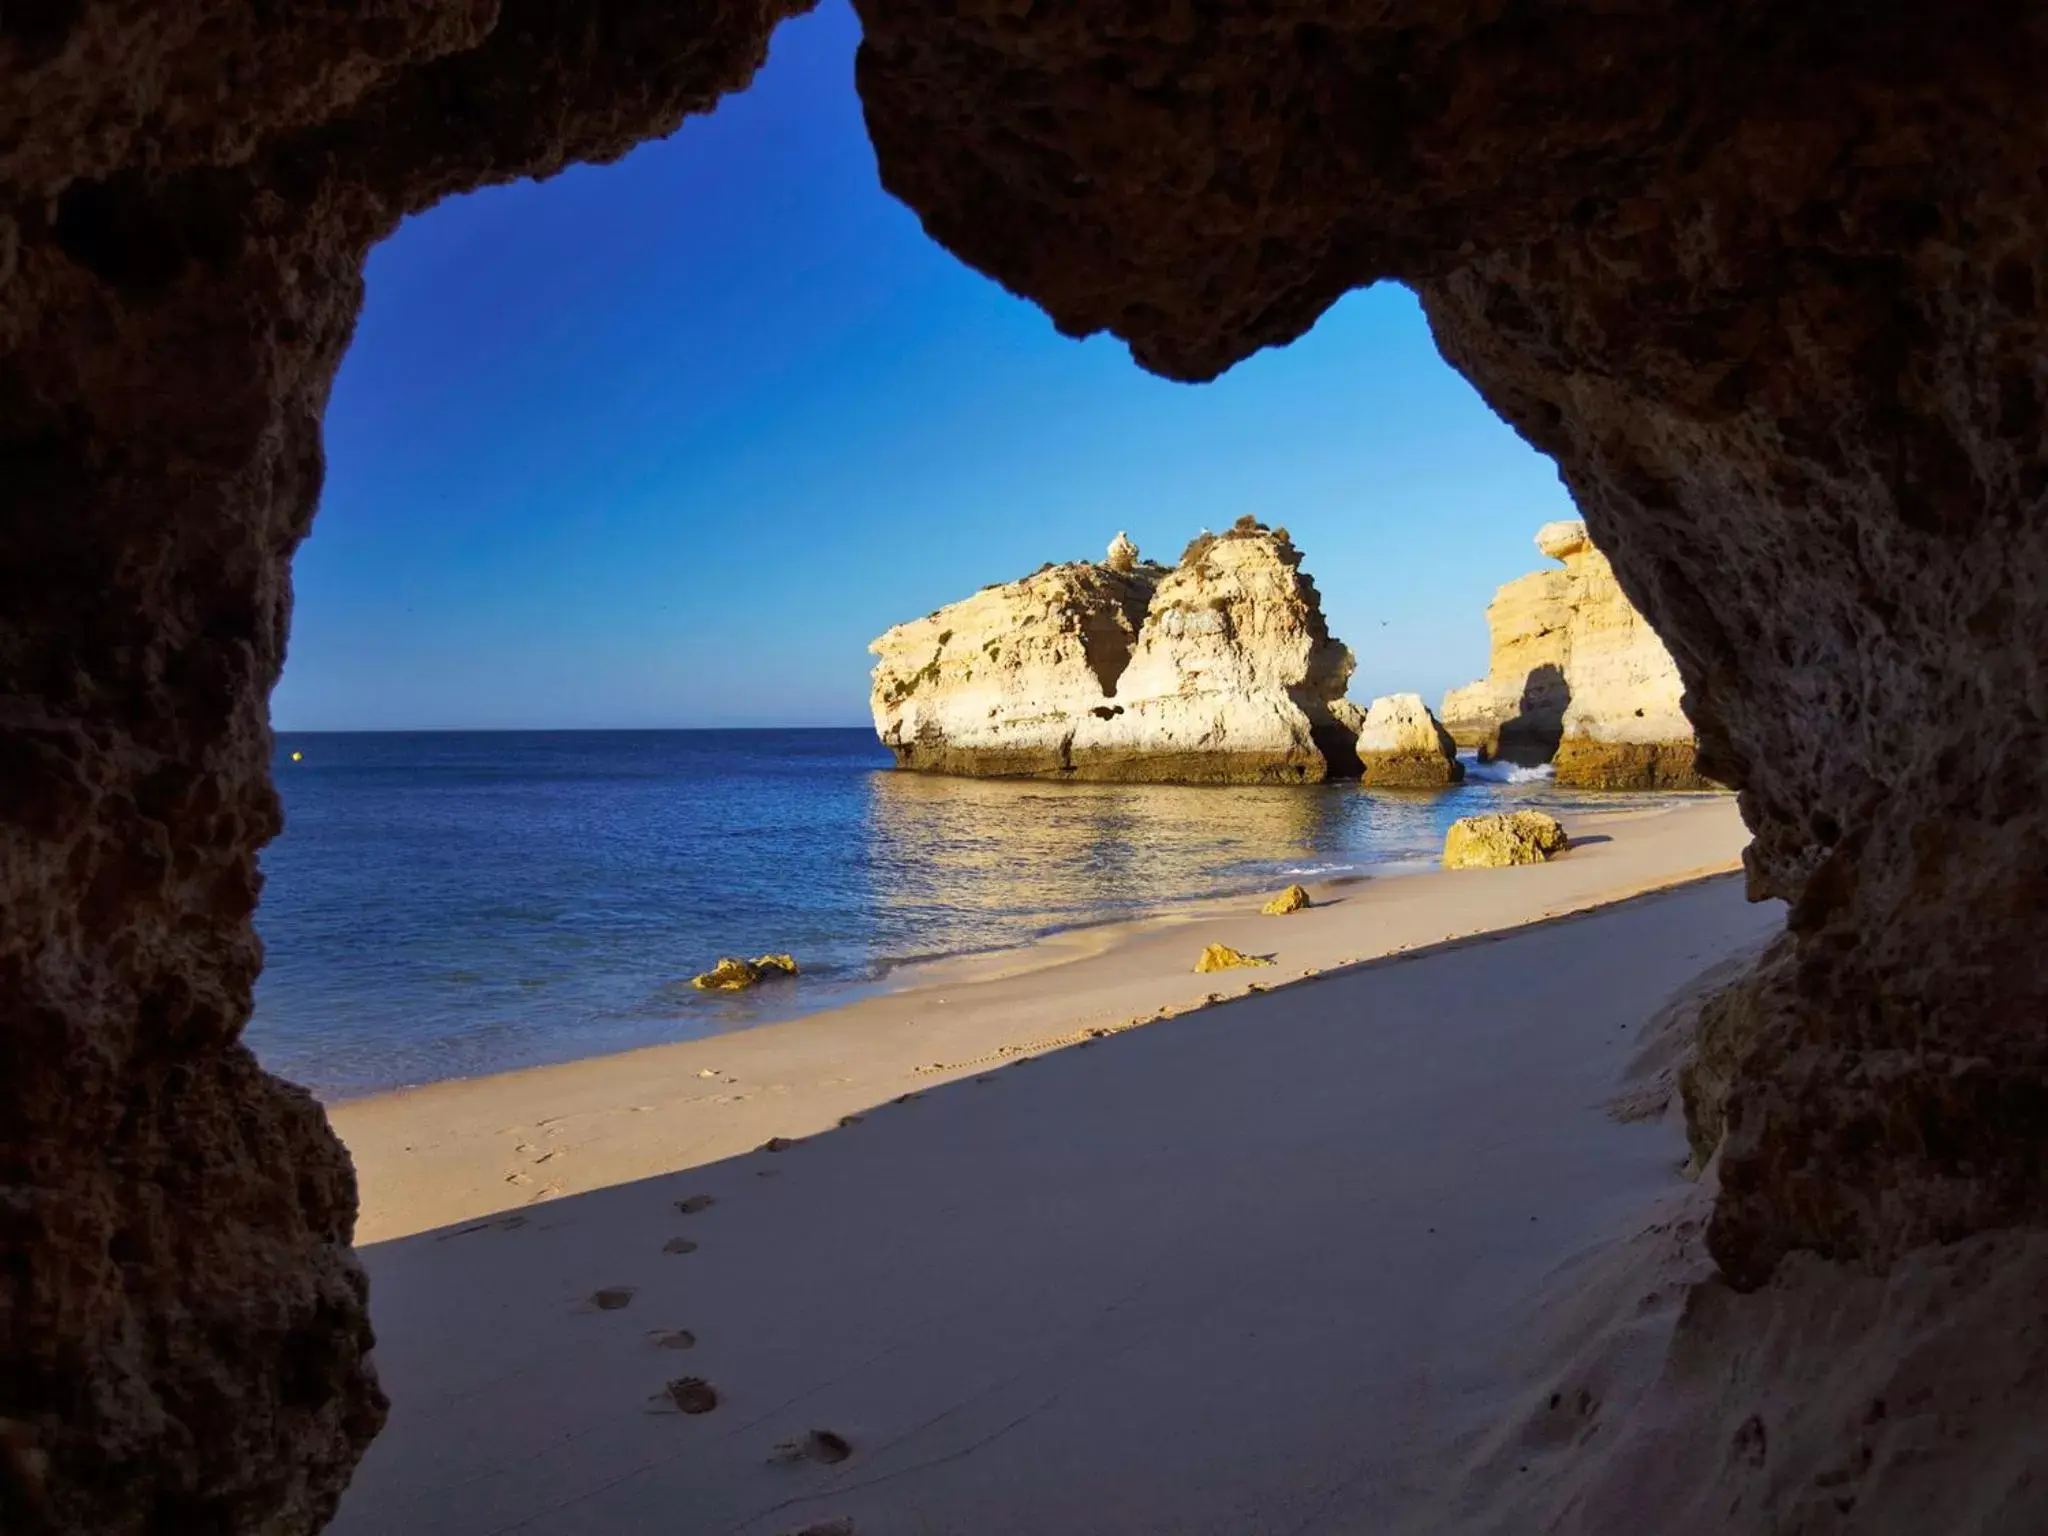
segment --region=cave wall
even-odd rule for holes
[[[324,401],[360,305],[364,253],[403,216],[454,190],[619,154],[748,81],[774,24],[805,0],[732,0],[681,7],[503,3],[283,7],[218,0],[164,8],[130,2],[0,7],[0,914],[0,1531],[307,1531],[323,1524],[385,1408],[370,1367],[364,1279],[349,1249],[356,1204],[352,1168],[311,1097],[264,1074],[239,1042],[262,954],[252,928],[259,849],[279,828],[267,714],[290,620],[289,560],[319,500]]]
[[[1383,278],[1415,286],[1447,357],[1562,471],[1626,589],[1677,657],[1707,772],[1742,789],[1754,888],[1793,900],[1795,940],[1746,984],[1713,1249],[1732,1279],[1753,1284],[1798,1246],[1880,1267],[1914,1244],[2044,1215],[2047,811],[2048,535],[2043,535],[2044,21],[2021,4],[1312,0],[1226,7],[1188,0],[863,0],[859,79],[884,180],[946,245],[1079,333],[1114,331],[1155,371],[1193,380],[1302,333],[1344,291]],[[310,1530],[324,1519],[382,1411],[370,1368],[348,1163],[306,1096],[263,1075],[237,1041],[257,967],[255,854],[277,827],[266,710],[289,623],[288,561],[318,502],[321,410],[360,301],[363,254],[404,215],[465,187],[614,156],[745,84],[791,0],[401,0],[285,8],[244,0],[41,0],[0,10],[0,1025],[0,1526],[8,1530]]]
[[[2048,12],[2015,4],[1430,4],[1017,6],[964,0],[937,19],[900,0],[856,0],[866,27],[859,78],[884,177],[942,243],[1042,306],[1069,333],[1116,332],[1149,368],[1194,380],[1301,332],[1343,291],[1382,278],[1414,285],[1444,354],[1529,441],[1555,458],[1598,543],[1679,662],[1704,773],[1741,789],[1753,892],[1791,900],[1795,944],[1745,985],[1752,1032],[1731,1090],[1712,1250],[1732,1280],[1755,1285],[1796,1247],[1880,1267],[1915,1245],[2048,1215],[2048,944],[2048,456],[2044,448],[2048,116]]]

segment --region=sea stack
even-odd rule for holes
[[[1357,743],[1362,779],[1367,786],[1398,788],[1442,788],[1462,782],[1465,773],[1457,758],[1455,743],[1417,693],[1404,693],[1374,698],[1364,716]]]
[[[869,646],[877,656],[871,700],[877,732],[902,768],[976,775],[1190,783],[1304,783],[1358,772],[1353,736],[1331,712],[1353,670],[1351,652],[1328,633],[1317,591],[1287,533],[1244,517],[1229,532],[1200,535],[1172,568],[1141,560],[1136,546],[1120,533],[1104,562],[1050,566],[889,630]]]
[[[1487,611],[1492,650],[1487,677],[1445,695],[1441,716],[1457,745],[1478,748],[1481,756],[1529,766],[1553,762],[1558,783],[1609,789],[1697,789],[1714,787],[1696,771],[1693,729],[1680,708],[1683,688],[1670,654],[1620,588],[1606,556],[1594,546],[1580,520],[1546,523],[1535,536],[1538,549],[1563,567],[1530,573],[1499,588]]]

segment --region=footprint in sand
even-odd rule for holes
[[[562,1149],[553,1149],[545,1152],[533,1159],[534,1165],[544,1164],[558,1157],[566,1155]]]
[[[787,1536],[857,1536],[856,1527],[850,1519],[840,1519],[810,1525],[785,1534]]]
[[[698,1194],[675,1202],[675,1208],[682,1214],[696,1214],[713,1206],[716,1202],[714,1197],[708,1194]]]
[[[652,1330],[647,1336],[648,1342],[654,1347],[672,1350],[687,1350],[693,1348],[697,1342],[696,1335],[688,1329]]]
[[[841,1117],[837,1123],[842,1128],[850,1127],[862,1123],[865,1117],[859,1114],[848,1114]]]
[[[794,1139],[776,1136],[763,1143],[760,1150],[765,1152],[778,1153],[786,1150],[797,1144]]]
[[[589,1303],[599,1311],[613,1311],[622,1309],[630,1305],[636,1293],[636,1288],[629,1286],[616,1286],[599,1289],[590,1296]]]
[[[775,1178],[781,1176],[782,1170],[778,1168],[763,1168],[756,1171],[756,1178]]]
[[[504,1182],[510,1184],[523,1186],[534,1183],[532,1176],[524,1172],[516,1170],[505,1175]]]
[[[662,1251],[667,1254],[679,1255],[691,1253],[697,1250],[699,1244],[689,1239],[681,1237],[669,1239],[663,1246]]]
[[[670,1381],[656,1399],[657,1403],[665,1403],[684,1414],[699,1415],[713,1411],[718,1406],[719,1398],[716,1390],[708,1381],[698,1377],[682,1377]]]
[[[802,1438],[779,1443],[770,1457],[772,1461],[787,1463],[809,1461],[835,1466],[851,1457],[854,1449],[845,1438],[834,1431],[814,1429]]]

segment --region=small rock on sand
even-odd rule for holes
[[[1312,906],[1309,895],[1305,888],[1297,883],[1290,886],[1262,906],[1261,911],[1263,915],[1288,915]]]
[[[1244,953],[1226,945],[1217,943],[1206,946],[1194,968],[1197,973],[1209,973],[1233,968],[1269,966],[1274,963],[1270,959]]]

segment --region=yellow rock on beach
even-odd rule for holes
[[[1305,888],[1298,883],[1292,885],[1262,906],[1262,915],[1287,915],[1312,906],[1309,895]]]
[[[1568,845],[1567,835],[1556,818],[1539,811],[1521,811],[1510,814],[1490,814],[1463,818],[1453,823],[1447,833],[1442,862],[1446,869],[1505,867],[1545,862]]]
[[[690,985],[701,990],[742,990],[778,976],[796,976],[799,968],[790,954],[769,954],[750,960],[734,957],[721,957],[712,970],[694,977]]]
[[[1223,944],[1210,944],[1204,950],[1194,968],[1197,973],[1209,973],[1233,968],[1269,966],[1275,963],[1269,959],[1244,953]]]

